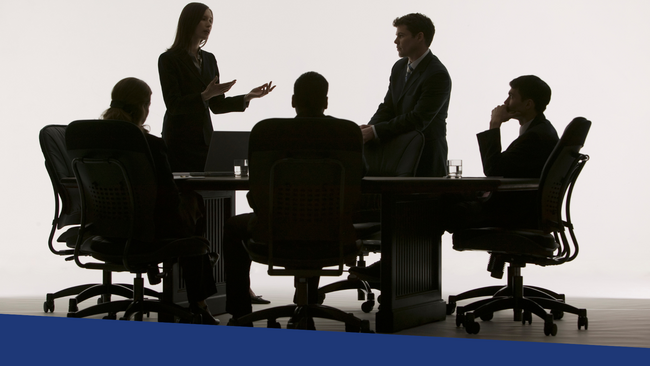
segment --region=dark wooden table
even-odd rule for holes
[[[436,210],[440,209],[439,198],[445,194],[456,193],[468,193],[482,191],[502,191],[535,190],[538,186],[538,179],[470,178],[453,179],[443,178],[419,178],[367,177],[362,180],[362,192],[380,194],[382,198],[382,208],[381,305],[376,317],[376,332],[391,333],[435,321],[443,320],[446,316],[446,305],[441,296],[441,237],[432,224]],[[189,178],[176,179],[179,187],[206,192],[248,190],[248,179],[229,177]],[[228,211],[234,211],[234,204]],[[217,220],[222,223],[223,217]]]

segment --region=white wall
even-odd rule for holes
[[[248,130],[261,118],[294,116],[290,103],[293,82],[301,73],[314,69],[330,80],[329,114],[366,124],[385,94],[391,65],[397,60],[392,19],[411,12],[421,12],[431,17],[438,29],[431,49],[449,69],[454,84],[448,121],[449,158],[463,158],[466,177],[483,175],[475,134],[487,128],[491,109],[505,99],[510,79],[523,74],[536,74],[549,83],[554,93],[546,114],[560,133],[572,118],[582,115],[594,121],[584,151],[592,157],[581,177],[574,197],[573,217],[582,249],[577,261],[555,268],[528,267],[524,272],[527,280],[576,296],[650,297],[649,247],[644,233],[650,192],[645,187],[649,175],[645,159],[649,156],[647,103],[650,59],[647,45],[649,5],[639,1],[516,1],[409,1],[343,1],[253,0],[245,3],[209,1],[215,17],[214,29],[205,49],[216,55],[223,80],[238,79],[231,93],[239,94],[270,80],[279,86],[269,97],[253,101],[247,112],[213,116],[215,129]],[[0,189],[2,248],[0,259],[0,296],[29,295],[39,296],[79,282],[99,280],[99,273],[83,270],[49,253],[45,245],[53,212],[53,196],[37,140],[38,131],[47,124],[66,124],[76,119],[97,118],[109,105],[111,87],[123,77],[134,76],[147,81],[154,91],[149,122],[153,134],[160,135],[164,108],[157,73],[157,58],[173,41],[177,20],[185,1],[112,0],[108,1],[29,1],[7,0],[0,2],[0,48],[3,52],[0,70],[0,109],[5,133],[0,134],[0,160],[4,178]],[[486,270],[487,254],[453,252],[448,235],[443,238],[443,287],[448,294],[492,282]],[[257,292],[265,294],[279,282],[267,276],[263,268],[255,267],[253,282]],[[516,137],[516,121],[504,126],[504,144]]]

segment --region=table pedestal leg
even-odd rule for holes
[[[444,320],[446,315],[446,305],[441,296],[441,231],[434,221],[438,201],[435,197],[417,196],[399,197],[385,194],[382,198],[382,229],[381,304],[376,316],[376,331],[384,333],[390,333],[435,321]]]

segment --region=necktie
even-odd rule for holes
[[[408,64],[407,72],[405,78],[405,82],[408,81],[408,80],[411,75],[413,71],[413,69],[411,65],[412,64]]]

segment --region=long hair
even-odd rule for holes
[[[112,100],[109,108],[104,112],[100,118],[127,121],[135,124],[143,130],[147,129],[144,123],[148,115],[152,92],[148,84],[141,80],[133,77],[129,77],[121,80],[114,86],[111,95]]]
[[[191,41],[196,29],[207,9],[210,9],[207,5],[200,3],[188,3],[183,9],[179,18],[175,39],[173,44],[169,49],[170,51],[183,50],[189,50],[191,46]],[[203,41],[199,46],[199,48],[203,47],[206,41]]]

